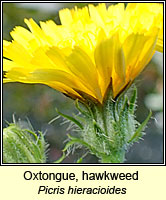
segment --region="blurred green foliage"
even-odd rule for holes
[[[65,144],[64,142],[67,138],[66,134],[70,133],[72,130],[67,130],[68,124],[60,118],[50,124],[49,121],[53,120],[57,115],[55,108],[57,108],[63,113],[69,114],[76,113],[74,106],[74,102],[69,98],[58,92],[44,85],[39,85],[15,83],[3,84],[3,126],[6,126],[5,120],[11,123],[13,112],[17,118],[25,119],[28,117],[35,130],[41,130],[42,132],[46,132],[46,140],[50,145],[50,149],[47,162],[51,162],[59,158],[62,154],[62,150]],[[146,134],[143,141],[141,141],[133,146],[127,154],[127,163],[163,163],[163,130],[162,126],[156,126],[156,124],[162,124],[162,107],[160,110],[161,116],[156,123],[153,117],[148,124],[148,128],[145,130]],[[138,87],[138,95],[137,120],[141,122],[145,119],[149,111],[150,105],[146,107],[144,102],[148,95],[151,94],[162,95],[163,80],[162,79],[162,56],[158,55],[158,61],[152,60],[142,74],[138,78],[135,83]],[[25,27],[24,18],[32,18],[37,22],[51,19],[60,24],[57,8],[54,12],[47,9],[47,3],[45,3],[45,9],[37,9],[21,6],[15,3],[3,3],[3,39],[11,40],[9,33],[14,27],[20,25]],[[74,154],[70,154],[64,161],[66,163],[76,162],[84,150],[77,150]],[[55,3],[54,7],[71,8],[75,6],[82,7],[88,4],[86,3]],[[83,163],[96,163],[97,161],[96,157],[89,155],[83,159]],[[153,113],[154,118],[158,111],[155,110]]]

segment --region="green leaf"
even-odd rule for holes
[[[134,87],[133,93],[130,99],[129,108],[129,112],[132,114],[134,114],[136,103],[137,93],[137,89],[138,88]]]
[[[63,155],[57,160],[53,162],[55,163],[61,163],[66,157],[65,153],[63,151]]]
[[[82,157],[78,159],[76,163],[82,163],[83,159]]]
[[[75,104],[75,105],[78,110],[79,112],[80,110],[80,113],[88,118],[90,117],[90,114],[81,108],[79,105],[78,99],[76,99]]]
[[[60,112],[56,109],[56,112],[63,117],[69,120],[70,121],[74,122],[74,123],[82,129],[83,129],[83,127],[81,123],[79,121],[72,117],[67,115]]]
[[[103,129],[99,126],[95,120],[93,118],[93,124],[96,131],[104,134],[105,133]]]
[[[147,117],[141,125],[139,126],[134,134],[128,142],[129,143],[137,141],[140,137],[142,137],[143,134],[142,133],[148,122],[151,117],[152,113],[151,110],[149,114]]]

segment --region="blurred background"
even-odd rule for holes
[[[39,130],[46,133],[45,137],[50,146],[49,145],[48,160],[48,164],[59,158],[62,154],[61,150],[63,150],[67,136],[65,135],[72,131],[66,131],[68,124],[65,124],[63,119],[61,118],[49,124],[49,122],[57,116],[56,108],[63,113],[70,115],[77,112],[74,107],[74,103],[71,99],[66,97],[62,94],[44,85],[39,85],[15,83],[3,84],[3,127],[7,126],[6,121],[11,122],[13,121],[12,116],[15,115],[16,119],[26,120],[28,118],[36,131]],[[138,122],[142,122],[148,114],[150,109],[153,111],[153,116],[149,122],[145,132],[147,132],[143,139],[138,142],[140,143],[135,143],[126,155],[126,163],[163,163],[163,55],[157,52],[142,74],[137,78],[136,83],[138,90],[137,111],[136,113]],[[3,39],[7,40],[11,40],[10,31],[16,26],[20,25],[26,27],[24,23],[24,18],[32,18],[37,22],[52,19],[58,24],[60,23],[58,13],[59,9],[66,8],[71,8],[75,6],[82,7],[87,5],[87,3],[3,3]],[[71,163],[76,162],[81,155],[83,150],[78,150],[68,156],[62,163]],[[98,163],[96,156],[88,155],[84,158],[83,163]]]

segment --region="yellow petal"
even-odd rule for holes
[[[95,97],[93,93],[92,93],[81,84],[77,77],[60,70],[50,69],[38,69],[34,71],[29,73],[26,78],[26,79],[31,81],[32,82],[36,81],[37,82],[44,82],[51,83],[55,81],[63,84],[70,88],[82,91],[86,91],[86,93],[94,97]]]
[[[63,9],[59,11],[59,15],[62,26],[63,25],[69,26],[72,22],[73,20],[72,15],[70,10],[66,8],[67,9]]]
[[[75,99],[80,99],[84,100],[83,99],[75,90],[64,84],[57,82],[54,81],[52,82],[47,83],[49,82],[44,82],[41,84],[45,84],[52,88],[53,88],[71,97]]]
[[[157,50],[155,51],[163,52],[163,29],[164,28],[160,29],[157,41],[155,49]]]
[[[93,92],[97,98],[101,100],[102,96],[101,97],[101,92],[100,88],[98,84],[97,76],[97,72],[94,64],[90,58],[83,50],[78,47],[75,47],[72,52],[67,58],[68,66],[72,73],[79,77],[83,84],[85,84],[87,88]],[[91,80],[90,82],[89,84],[89,80]]]
[[[3,71],[7,72],[8,71],[15,67],[17,67],[17,64],[15,62],[5,59],[3,59]]]
[[[112,77],[113,63],[113,42],[112,38],[110,39],[105,40],[101,42],[99,42],[99,43],[95,50],[94,54],[96,66],[103,80],[102,79],[103,85],[103,92],[101,93],[104,93],[108,85],[109,85],[110,79]]]
[[[47,52],[46,50],[46,54],[54,64],[56,67],[56,69],[60,69],[64,71],[69,72],[69,70],[67,66],[65,60],[64,50],[65,51],[63,48],[62,50],[54,46],[54,47],[49,48]],[[71,48],[70,51],[71,53]]]
[[[145,44],[145,43],[149,41],[150,39],[150,37],[146,36],[143,35],[145,34],[136,34],[132,33],[132,34],[128,36],[124,42],[123,47],[124,52],[125,54],[125,58],[127,69],[126,68],[127,73],[126,76],[127,80],[132,80],[136,77],[134,76],[132,76],[134,70],[137,63],[141,58],[140,56],[142,52],[142,56],[145,52],[145,48],[144,50]],[[146,66],[140,65],[139,65],[137,70],[141,71]]]
[[[34,37],[32,33],[26,29],[22,27],[18,26],[16,27],[15,27],[13,31],[10,33],[13,39],[19,43],[23,45],[28,46],[28,41],[32,40]]]
[[[106,26],[104,24],[104,22],[102,18],[101,15],[100,15],[98,10],[94,5],[90,4],[89,7],[89,11],[91,19],[97,24],[102,27]]]
[[[139,56],[137,63],[135,65],[131,74],[132,78],[135,79],[135,77],[139,75],[140,71],[141,72],[151,59],[155,51],[155,47],[157,38],[157,34],[156,36],[149,38],[149,40],[145,43],[141,53]]]
[[[163,4],[159,3],[128,3],[126,10],[123,3],[118,4],[112,5],[107,8],[105,3],[97,6],[90,5],[84,8],[64,9],[60,12],[60,18],[62,25],[57,25],[52,21],[40,22],[40,27],[31,19],[25,21],[30,30],[20,27],[16,27],[11,33],[13,40],[12,42],[4,41],[3,48],[3,56],[9,59],[4,60],[5,82],[13,81],[17,81],[25,83],[40,83],[48,85],[70,96],[80,97],[83,93],[95,98],[102,103],[106,91],[111,79],[115,98],[129,82],[134,80],[145,67],[152,57],[156,50],[163,51]]]
[[[27,25],[35,37],[38,42],[42,45],[49,45],[49,44],[51,41],[51,39],[45,35],[45,34],[41,28],[37,25],[33,19],[26,19],[24,20]]]
[[[3,41],[3,57],[7,57],[8,54],[7,51],[8,46],[12,43],[11,42],[4,40]]]
[[[30,52],[26,49],[20,44],[16,41],[12,41],[12,43],[11,43],[7,46],[6,47],[4,50],[4,57],[6,57],[12,60],[21,65],[24,65],[25,62],[30,62],[31,58],[31,56]]]

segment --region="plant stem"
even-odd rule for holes
[[[124,150],[117,152],[118,151],[112,152],[111,151],[111,155],[103,155],[103,156],[100,161],[102,163],[123,163],[125,159],[125,151]]]

